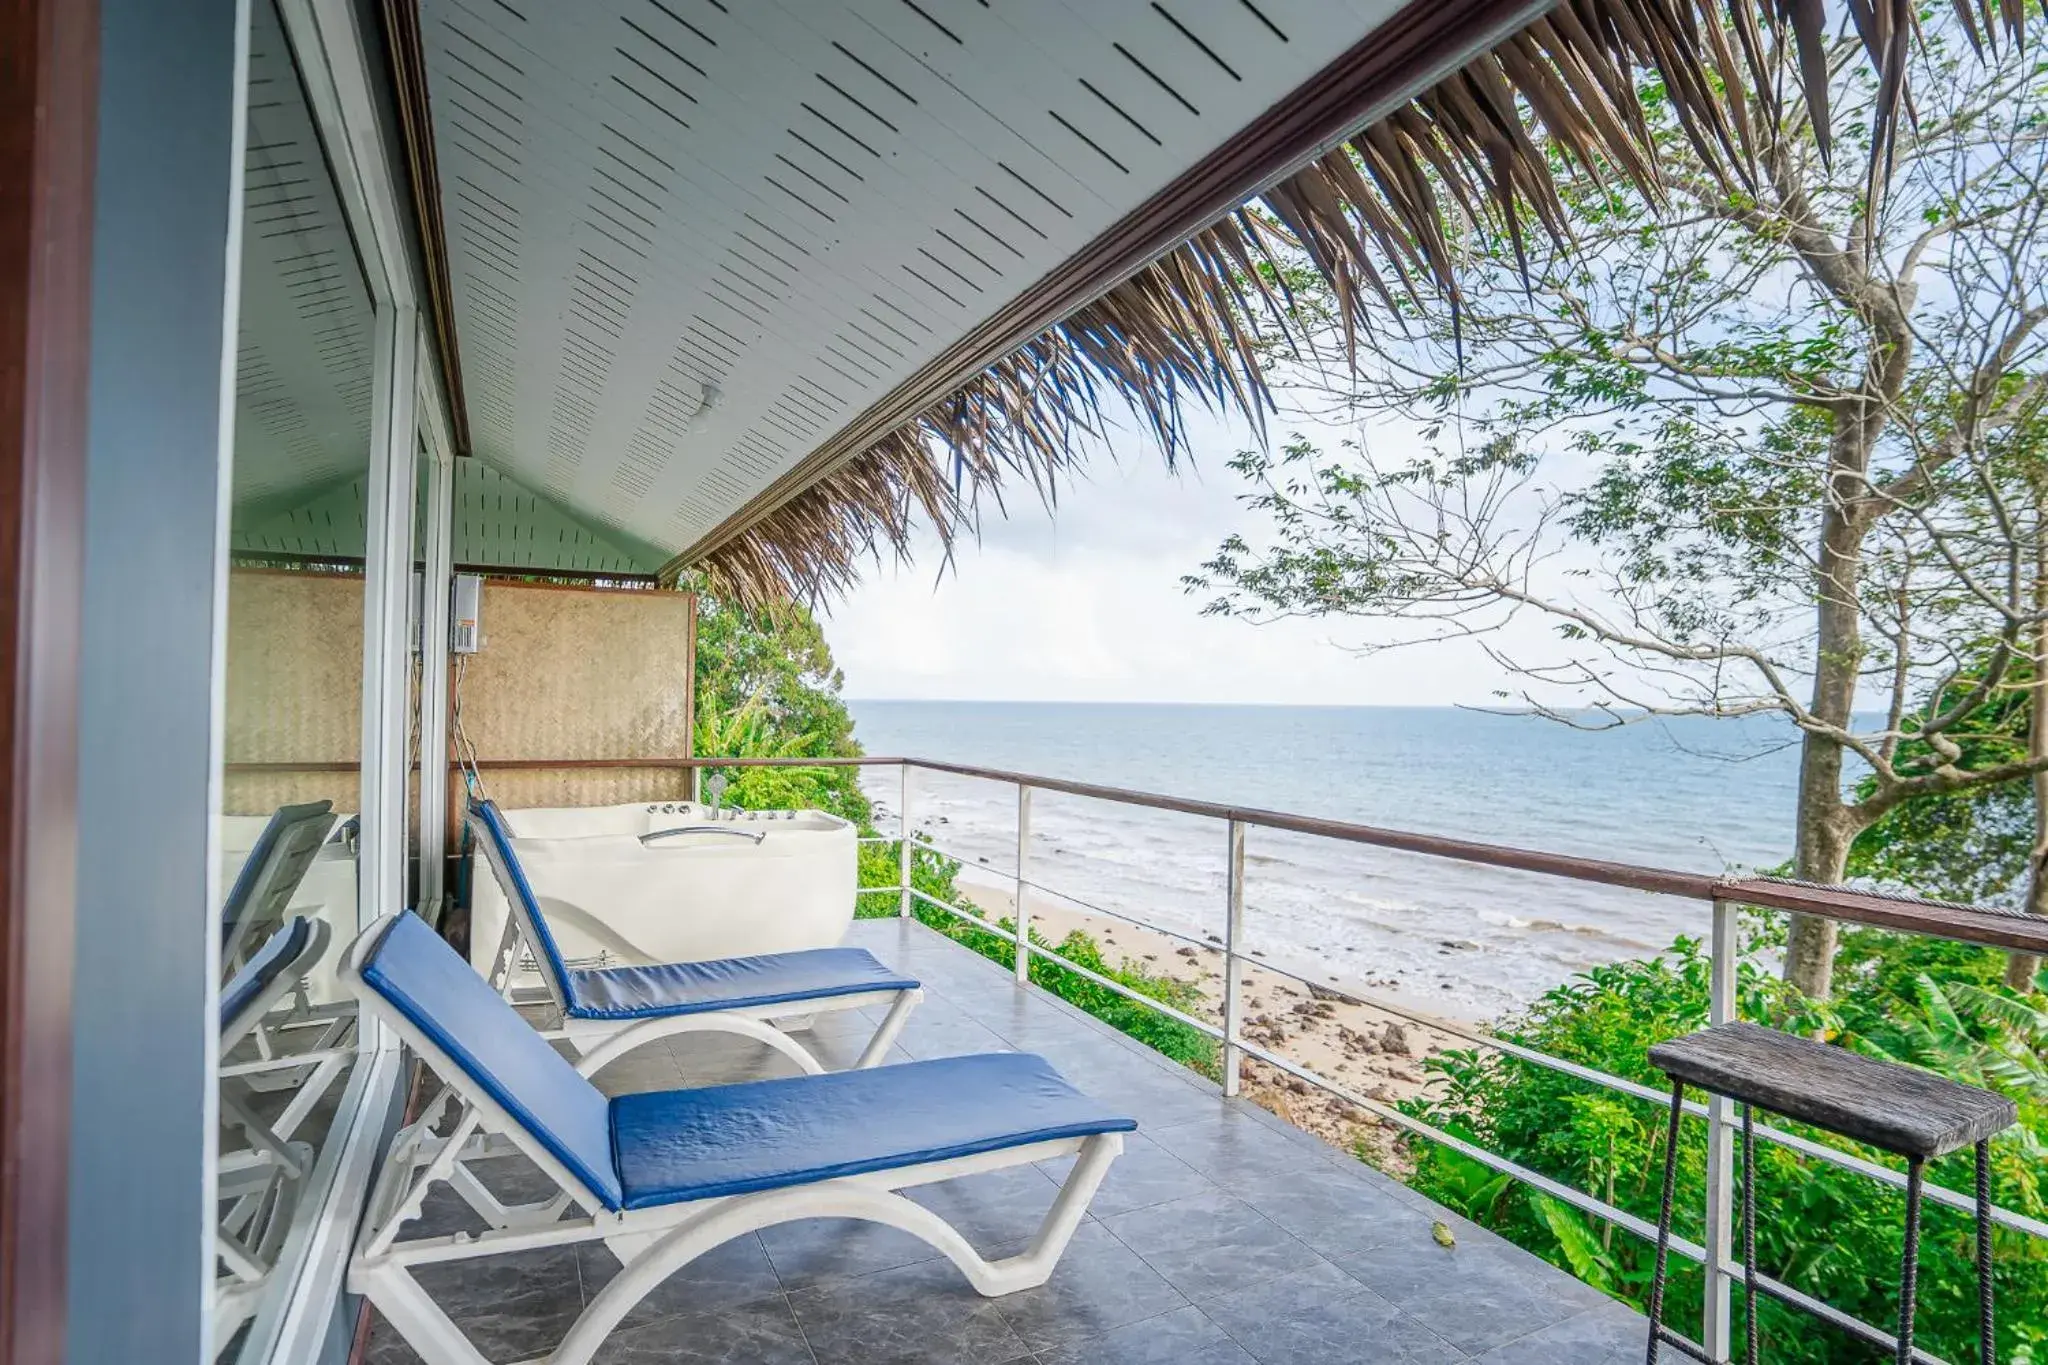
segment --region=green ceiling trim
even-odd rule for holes
[[[454,562],[461,565],[576,574],[653,574],[669,555],[617,528],[607,527],[574,513],[552,498],[474,456],[454,461]]]

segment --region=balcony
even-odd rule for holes
[[[646,1361],[789,1365],[1040,1362],[1044,1365],[1340,1365],[1345,1362],[1595,1365],[1641,1359],[1645,1328],[1641,1317],[1544,1262],[1419,1197],[1384,1175],[1154,1052],[913,919],[859,920],[848,940],[923,980],[928,995],[903,1032],[890,1061],[1004,1050],[1037,1051],[1084,1089],[1122,1105],[1141,1123],[1050,1283],[1041,1289],[985,1300],[925,1244],[888,1228],[818,1219],[748,1235],[684,1269],[638,1307],[597,1358],[609,1365]],[[617,1265],[606,1250],[587,1247],[522,1254],[421,1281],[489,1359],[508,1361],[546,1354]],[[960,1180],[914,1192],[989,1254],[1028,1236],[1054,1198],[1057,1172],[1033,1168]],[[603,1074],[607,1090],[642,1090],[793,1074],[787,1059],[752,1041],[687,1039],[645,1049]],[[826,1016],[815,1035],[828,1066],[849,1066],[878,1019]],[[417,1358],[380,1319],[365,1358],[372,1365],[411,1365]],[[442,1196],[429,1208],[437,1233],[480,1227],[462,1206]],[[528,1194],[516,1156],[497,1161],[500,1195]],[[1441,1221],[1457,1245],[1440,1247],[1431,1229]]]

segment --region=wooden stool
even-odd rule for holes
[[[2016,1122],[2017,1106],[2011,1099],[1910,1067],[1888,1063],[1749,1023],[1734,1021],[1651,1047],[1648,1059],[1673,1079],[1673,1087],[1654,1273],[1648,1310],[1651,1326],[1646,1362],[1654,1365],[1665,1342],[1692,1356],[1695,1349],[1660,1324],[1684,1087],[1689,1084],[1740,1103],[1743,1135],[1742,1228],[1748,1365],[1758,1364],[1754,1238],[1755,1206],[1753,1105],[1870,1145],[1908,1160],[1907,1208],[1897,1349],[1898,1365],[1911,1365],[1923,1163],[1974,1144],[1976,1159],[1977,1268],[1980,1298],[1980,1348],[1983,1365],[1995,1360],[1988,1153],[1990,1137]]]

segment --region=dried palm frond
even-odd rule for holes
[[[746,599],[831,596],[852,586],[863,562],[888,549],[904,554],[920,512],[948,550],[986,497],[1000,508],[1004,483],[1023,480],[1049,503],[1083,436],[1101,431],[1104,409],[1135,411],[1172,461],[1184,447],[1183,404],[1234,411],[1261,425],[1272,403],[1257,356],[1274,338],[1295,339],[1281,259],[1303,260],[1329,282],[1351,360],[1371,301],[1457,304],[1460,225],[1483,224],[1525,258],[1528,231],[1569,246],[1570,224],[1557,184],[1558,173],[1624,181],[1643,196],[1659,198],[1658,147],[1638,83],[1650,77],[1700,164],[1732,191],[1760,183],[1767,132],[1803,123],[1823,156],[1831,155],[1830,51],[1823,0],[1560,0],[1557,6],[1256,197],[1260,212],[1237,211],[1214,223],[712,549],[699,565],[718,588]],[[1912,0],[1844,0],[1878,84],[1871,119],[1868,203],[1875,204],[1889,174],[1896,124],[1912,110],[1905,69],[1919,24]],[[2024,40],[2024,0],[1951,0],[1959,26],[1977,50]]]

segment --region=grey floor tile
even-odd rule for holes
[[[373,1309],[373,1322],[363,1357],[364,1365],[420,1365],[420,1358],[404,1341],[394,1326]]]
[[[1008,1042],[983,1025],[965,1016],[924,1020],[914,1014],[898,1038],[897,1045],[910,1056],[921,1059],[1015,1050]]]
[[[1328,1267],[1324,1266],[1246,1289],[1219,1294],[1203,1305],[1204,1311],[1262,1365],[1444,1365],[1464,1359],[1463,1353],[1415,1319]]]
[[[1009,1295],[995,1301],[1004,1319],[1029,1348],[1036,1350],[1077,1343],[1185,1306],[1187,1300],[1131,1250],[1097,1224],[1082,1224],[1050,1279],[1043,1286]]]
[[[1040,1352],[1039,1359],[1046,1365],[1254,1365],[1254,1359],[1199,1309],[1189,1306],[1122,1327],[1099,1337]]]
[[[905,1192],[907,1197],[938,1214],[985,1254],[991,1247],[1027,1238],[1036,1232],[1060,1191],[1057,1182],[1033,1164],[921,1186]]]
[[[1634,1365],[1645,1357],[1648,1329],[1647,1319],[1622,1304],[1610,1302],[1496,1347],[1476,1359],[1475,1365]],[[1667,1359],[1678,1355],[1667,1351]]]
[[[1402,1237],[1427,1237],[1432,1219],[1371,1181],[1365,1168],[1350,1169],[1324,1164],[1311,1164],[1270,1171],[1232,1182],[1227,1189],[1317,1251],[1330,1256],[1368,1249]]]
[[[1278,1170],[1323,1163],[1315,1150],[1274,1131],[1246,1115],[1224,1109],[1185,1123],[1147,1128],[1147,1136],[1213,1181],[1227,1184],[1236,1179],[1257,1177]]]
[[[1324,1263],[1303,1243],[1243,1202],[1223,1193],[1184,1198],[1110,1218],[1104,1224],[1115,1236],[1142,1255],[1147,1264],[1189,1299],[1200,1304],[1212,1293],[1296,1274]]]
[[[815,1365],[815,1359],[785,1297],[777,1293],[770,1298],[729,1306],[716,1312],[673,1316],[639,1328],[621,1327],[597,1352],[593,1365]]]
[[[1099,1219],[1176,1199],[1215,1192],[1214,1184],[1141,1133],[1126,1134],[1124,1150],[1112,1164],[1091,1205],[1091,1212]],[[1041,1169],[1057,1180],[1064,1180],[1078,1158],[1069,1158],[1041,1163]]]
[[[419,1267],[414,1278],[486,1358],[516,1360],[544,1354],[553,1349],[583,1308],[575,1248],[560,1247]]]
[[[906,1233],[877,1224],[843,1219],[807,1219],[763,1229],[758,1235],[783,1286],[792,1291],[933,1259],[938,1253],[926,1243]]]
[[[750,1233],[714,1249],[675,1272],[631,1309],[621,1324],[621,1331],[679,1314],[704,1312],[782,1295],[783,1287],[758,1237]],[[619,1272],[619,1261],[601,1241],[577,1245],[578,1266],[586,1301],[595,1297]]]
[[[674,1089],[684,1084],[684,1077],[666,1040],[658,1040],[642,1046],[608,1064],[590,1079],[607,1095],[615,1095]]]
[[[1518,1248],[1488,1245],[1441,1248],[1425,1233],[1395,1239],[1378,1247],[1332,1258],[1345,1272],[1404,1311],[1435,1325],[1443,1337],[1474,1355],[1607,1302],[1603,1295]]]
[[[1118,1239],[1142,1255],[1193,1245],[1231,1241],[1244,1237],[1260,1237],[1281,1230],[1245,1202],[1223,1191],[1214,1190],[1107,1217],[1100,1220]]]
[[[788,1299],[819,1365],[993,1365],[1028,1358],[1031,1353],[1000,1314],[996,1301],[978,1295],[951,1263],[941,1260],[887,1270],[855,1279],[837,1280],[791,1294]]]

